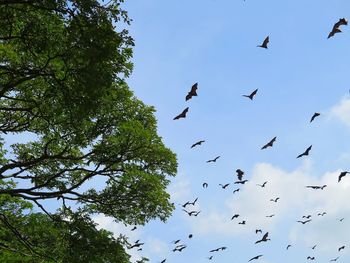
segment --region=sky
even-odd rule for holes
[[[350,26],[341,26],[342,32],[329,39],[327,37],[333,26],[342,17],[350,19],[350,2],[345,0],[263,0],[177,0],[132,0],[123,5],[133,20],[129,30],[136,43],[133,60],[135,70],[127,82],[137,97],[146,103],[155,107],[159,133],[165,144],[178,155],[178,173],[167,189],[177,208],[166,223],[155,220],[133,231],[101,215],[94,217],[99,226],[114,232],[116,236],[123,232],[130,236],[130,243],[139,239],[145,243],[142,251],[130,250],[134,260],[144,255],[152,262],[159,262],[166,258],[166,262],[245,262],[260,254],[264,255],[256,263],[308,262],[307,257],[314,256],[317,262],[327,262],[338,257],[337,262],[350,262],[350,174],[337,183],[339,173],[350,169],[350,84],[349,80],[350,46]],[[199,197],[194,209],[202,212],[196,217],[186,215],[179,205]],[[233,185],[237,178],[234,171],[239,168],[245,172],[244,178],[249,180],[244,186]],[[198,83],[198,96],[186,102],[185,96],[194,83]],[[171,252],[175,246],[172,241],[178,239],[188,246],[181,252]],[[174,121],[174,117],[188,106],[187,118]],[[255,88],[259,91],[252,102],[241,95],[251,93]],[[271,36],[268,49],[257,48],[267,36]],[[276,136],[276,142],[272,148],[261,150],[262,146]],[[267,231],[271,241],[254,244]],[[311,190],[306,185],[328,185],[324,190]],[[297,221],[310,214],[312,221],[303,225]],[[295,158],[312,144],[309,156]],[[191,149],[190,145],[200,140],[206,140],[201,146]],[[310,119],[314,112],[322,113],[311,124]],[[223,251],[212,253],[208,252],[222,246],[228,247]],[[216,163],[205,163],[216,156],[221,156]],[[222,190],[219,184],[231,183],[227,188]],[[264,189],[256,185],[268,181]],[[230,220],[235,213],[240,214],[238,219]],[[262,229],[263,234],[256,234],[254,229]],[[205,189],[201,186],[204,181],[210,185]],[[276,204],[269,199],[280,197]],[[241,220],[246,220],[246,225],[238,225]],[[339,252],[338,248],[344,245],[345,249]],[[293,245],[286,251],[287,244]],[[240,192],[232,194],[239,187]],[[324,216],[316,215],[326,211]],[[207,258],[213,254],[212,261]],[[265,216],[274,214],[270,219]]]

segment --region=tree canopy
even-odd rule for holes
[[[122,0],[115,0],[107,2],[92,0],[40,0],[0,0],[0,212],[0,261],[23,262],[129,262],[129,257],[123,247],[128,242],[123,237],[115,238],[106,230],[97,230],[91,216],[98,213],[113,217],[115,221],[127,224],[144,224],[151,219],[158,218],[164,221],[169,217],[174,207],[170,202],[166,188],[170,177],[176,175],[177,163],[175,154],[163,144],[162,139],[157,133],[157,125],[153,107],[146,105],[135,97],[125,81],[132,71],[131,61],[133,41],[125,28],[130,22],[126,12],[121,8]],[[52,209],[52,203],[56,203],[57,210]]]

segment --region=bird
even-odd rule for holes
[[[265,149],[269,147],[272,147],[274,143],[275,142],[277,137],[275,137],[272,139],[266,144],[261,148],[261,150]]]
[[[135,247],[139,247],[145,244],[143,243],[136,243],[134,244],[128,248],[131,249]]]
[[[241,181],[237,181],[233,183],[235,184],[246,184],[244,183],[248,182],[248,180],[243,180]]]
[[[189,234],[188,238],[191,239],[193,236],[193,234]]]
[[[233,194],[240,191],[239,187],[237,190],[236,188],[233,192]]]
[[[252,258],[249,260],[247,261],[249,262],[253,260],[257,260],[264,255],[259,255],[257,256],[256,256]]]
[[[176,244],[180,242],[182,240],[180,239],[176,240],[171,242],[175,244]]]
[[[191,203],[188,201],[187,202],[181,205],[182,204],[180,204],[183,208],[187,208],[185,207]]]
[[[193,148],[199,145],[200,145],[205,142],[205,140],[201,140],[191,145],[191,148]]]
[[[258,90],[259,89],[255,89],[251,94],[247,95],[243,95],[241,96],[246,97],[250,99],[251,100],[253,100],[254,96],[257,94]]]
[[[137,229],[137,227],[135,226],[130,230],[133,231]]]
[[[209,260],[212,260],[213,258],[213,256],[208,257]]]
[[[232,220],[239,217],[239,214],[236,214],[232,216],[231,219]]]
[[[159,263],[165,263],[166,261],[166,259],[164,259]]]
[[[309,155],[309,153],[312,147],[312,145],[311,145],[305,150],[306,151],[296,157],[297,158],[298,158]]]
[[[218,156],[213,159],[207,161],[207,163],[214,162],[218,161],[216,160],[220,158],[220,156]]]
[[[240,222],[237,224],[245,225],[246,223],[246,221],[244,220]]]
[[[275,216],[275,214],[270,214],[272,215],[268,215],[265,217],[270,218],[271,218]]]
[[[227,247],[223,247],[225,246],[214,249],[210,250],[209,253],[218,252],[218,251],[227,249]]]
[[[326,212],[321,212],[323,213],[318,213],[318,216],[323,216],[327,214]]]
[[[310,123],[313,122],[316,117],[320,116],[320,113],[316,112],[315,112],[311,118]]]
[[[337,220],[341,221],[339,222],[341,222],[346,218],[341,218]]]
[[[339,258],[338,256],[337,258],[331,259],[330,262],[336,262]]]
[[[345,246],[344,245],[338,248],[338,252],[340,252],[340,251],[345,249]]]
[[[313,251],[317,246],[318,245],[315,245],[312,247],[311,248]]]
[[[340,18],[333,26],[333,27],[327,38],[328,38],[328,39],[332,37],[337,33],[338,33],[342,32],[339,27],[343,25],[348,25],[348,21],[344,18]]]
[[[306,215],[302,216],[302,218],[310,219],[312,216],[310,215],[304,216]]]
[[[193,202],[188,202],[189,204],[194,206],[198,200],[198,197],[196,198],[195,199]]]
[[[202,185],[203,188],[207,188],[208,187],[208,183],[204,182]]]
[[[262,230],[260,229],[256,229],[255,232],[256,234],[261,233],[262,233]]]
[[[264,48],[266,49],[269,47],[267,46],[269,42],[269,36],[267,36],[264,40],[262,44],[257,46],[258,47]]]
[[[198,83],[196,83],[192,85],[191,89],[186,96],[185,101],[186,99],[186,101],[190,99],[194,96],[198,96],[197,91],[198,87]]]
[[[288,244],[290,245],[287,245],[286,250],[287,250],[293,245]]]
[[[338,182],[340,182],[343,177],[347,175],[346,174],[350,173],[347,171],[343,171],[343,173],[342,171],[338,177]]]
[[[270,201],[275,202],[276,202],[281,198],[278,197],[274,199],[270,199]]]
[[[245,172],[240,169],[237,169],[236,171],[238,180],[241,181],[243,177],[244,173]]]
[[[254,243],[256,244],[261,242],[265,242],[269,240],[272,240],[268,238],[269,233],[267,231],[262,238],[262,239],[259,240]]]
[[[296,221],[301,223],[304,224],[305,224],[313,220],[310,219],[309,220],[303,221]]]
[[[258,184],[256,185],[259,186],[263,188],[266,186],[267,182],[266,180],[262,185]]]
[[[327,185],[320,186],[316,186],[312,185],[314,186],[308,185],[310,186],[306,186],[306,188],[310,188],[316,190],[321,189],[319,190],[323,190],[326,186],[327,188]]]
[[[186,118],[186,115],[189,109],[189,107],[186,107],[180,114],[173,118],[173,120],[177,120],[181,118]]]
[[[225,189],[231,184],[229,183],[228,183],[224,185],[223,184],[219,184],[220,187],[221,185],[222,189]]]
[[[180,245],[176,247],[171,251],[176,252],[176,251],[183,252],[181,251],[187,247],[188,246],[184,245]]]
[[[307,259],[308,260],[315,260],[315,257],[308,256]]]

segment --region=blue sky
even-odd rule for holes
[[[212,262],[245,262],[259,254],[265,255],[256,262],[266,263],[289,262],[307,262],[307,256],[315,256],[318,262],[326,262],[339,256],[338,262],[350,262],[350,208],[347,203],[350,197],[350,177],[337,184],[337,177],[340,171],[350,169],[350,95],[349,91],[350,27],[342,26],[343,32],[327,40],[327,35],[339,18],[350,18],[350,2],[338,0],[280,1],[192,0],[188,1],[134,0],[126,2],[125,7],[133,21],[129,29],[136,42],[133,61],[135,66],[134,71],[128,82],[135,95],[147,104],[155,106],[159,132],[167,146],[176,153],[179,161],[178,176],[172,180],[169,190],[176,205],[199,197],[196,208],[203,212],[196,218],[187,216],[178,206],[172,217],[165,223],[154,221],[132,233],[102,216],[95,219],[100,225],[117,233],[124,231],[131,235],[131,240],[139,238],[146,243],[142,252],[133,252],[135,257],[146,255],[155,263],[167,258],[167,262],[208,262],[209,250],[226,245],[228,250],[215,254]],[[236,168],[243,169],[249,182],[233,195]],[[272,240],[265,244],[253,245],[261,236],[254,233],[255,228],[262,228],[264,232],[269,231]],[[170,252],[174,246],[169,242],[180,238],[188,247],[182,252]],[[186,102],[185,97],[194,82],[198,82],[198,96]],[[240,226],[229,218],[237,212],[247,221],[247,226]],[[314,191],[304,188],[308,184],[329,184],[325,191]],[[308,213],[313,214],[313,221],[304,225],[295,222]],[[175,121],[171,120],[186,107],[190,107],[187,118]],[[260,148],[276,135],[277,140],[274,146],[261,152]],[[265,50],[257,47],[268,34],[270,38],[269,48]],[[296,159],[297,155],[313,144],[310,156]],[[252,102],[242,96],[256,89],[260,89]],[[190,149],[191,144],[201,139],[207,141],[197,148]],[[206,161],[218,155],[222,157],[214,164],[207,164]],[[312,124],[308,123],[314,112],[322,113]],[[227,190],[220,189],[218,183],[232,183]],[[269,180],[265,190],[255,185]],[[280,202],[272,203],[268,199],[281,196]],[[320,211],[328,211],[324,217],[316,216]],[[201,187],[204,181],[209,183],[208,190]],[[343,252],[336,251],[342,245],[347,246]],[[274,218],[268,219],[264,216],[276,213]],[[195,236],[191,239],[186,238],[190,232]],[[289,251],[285,249],[288,244],[293,244]],[[336,220],[345,216],[343,223]],[[315,251],[309,248],[317,243]]]

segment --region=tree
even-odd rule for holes
[[[101,213],[125,224],[144,224],[155,217],[166,221],[174,208],[166,191],[170,176],[176,175],[177,162],[175,154],[166,148],[158,135],[153,107],[145,105],[133,95],[125,81],[132,69],[131,60],[133,40],[123,26],[130,23],[126,11],[121,8],[122,0],[114,0],[107,3],[95,0],[10,0],[0,0],[0,200],[3,204],[0,209],[0,261],[6,257],[19,262],[84,262],[83,254],[90,250],[96,258],[88,262],[128,262],[129,258],[122,247],[128,242],[121,237],[116,239],[105,230],[98,231],[91,219],[92,214]],[[48,200],[55,200],[59,209],[48,208]],[[8,138],[18,141],[9,144]],[[108,244],[103,250],[100,244]]]

